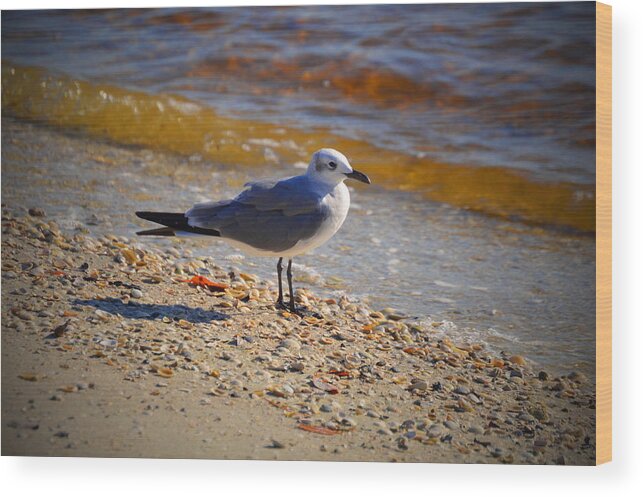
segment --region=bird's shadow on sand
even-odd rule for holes
[[[132,301],[126,303],[119,299],[112,298],[103,300],[93,299],[89,299],[85,300],[77,299],[71,303],[78,306],[90,306],[108,313],[131,319],[160,320],[166,317],[175,321],[182,319],[192,323],[209,323],[213,321],[227,320],[229,316],[218,311],[208,310],[198,307],[194,308],[179,304],[169,305],[140,303]]]

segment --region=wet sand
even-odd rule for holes
[[[55,177],[3,169],[3,194],[10,183],[19,189],[22,181],[60,188],[61,203],[44,208],[37,197],[12,193],[10,203],[3,204],[2,271],[2,454],[131,457],[168,457],[567,464],[593,464],[595,449],[595,398],[591,382],[580,372],[562,376],[534,368],[527,357],[493,352],[480,343],[464,341],[453,323],[425,316],[412,318],[392,309],[374,309],[350,295],[336,298],[316,295],[298,281],[297,301],[311,312],[305,318],[275,310],[276,284],[236,267],[234,261],[193,255],[188,244],[179,243],[158,247],[109,233],[127,223],[120,213],[112,218],[80,219],[73,205],[119,202],[119,181],[139,182],[146,168],[144,160],[130,177],[114,176],[111,197],[96,196],[97,189],[57,168]],[[196,273],[227,287],[214,291],[188,283]],[[109,171],[109,146],[93,145],[95,161]],[[194,174],[188,169],[176,168],[163,182]],[[234,176],[222,189],[236,187]],[[64,198],[74,191],[74,202]]]

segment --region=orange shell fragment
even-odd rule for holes
[[[174,372],[169,368],[158,368],[156,372],[158,376],[164,377],[165,378],[169,378],[173,376]]]
[[[194,275],[191,279],[187,280],[182,280],[180,281],[187,282],[192,285],[199,286],[208,288],[214,291],[218,290],[221,291],[227,289],[228,285],[212,281],[205,277],[198,275]]]
[[[350,377],[350,373],[347,371],[334,370],[330,370],[329,373],[340,377]]]
[[[24,380],[33,382],[38,381],[38,375],[37,375],[33,373],[23,373],[17,376],[19,377],[19,378]]]

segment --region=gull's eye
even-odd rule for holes
[[[337,168],[337,164],[334,162],[332,161],[328,163],[328,166],[331,170],[335,170]]]

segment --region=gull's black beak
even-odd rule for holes
[[[351,173],[345,173],[348,178],[351,178],[356,180],[367,184],[371,184],[371,182],[367,175],[358,171],[354,169]]]

